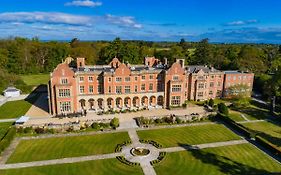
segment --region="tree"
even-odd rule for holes
[[[230,114],[229,113],[228,108],[224,103],[219,103],[218,105],[218,109],[219,113],[226,115]]]
[[[118,127],[119,127],[119,119],[115,117],[111,120],[110,125],[111,126],[115,129]]]
[[[214,106],[214,100],[211,98],[208,103],[209,106],[212,107]]]
[[[193,57],[194,57],[192,61],[192,64],[201,65],[203,65],[210,64],[213,56],[212,55],[211,45],[208,43],[208,39],[207,38],[202,40],[198,43],[198,45],[197,46]]]

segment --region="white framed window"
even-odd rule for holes
[[[138,92],[138,86],[136,84],[134,90],[136,92]]]
[[[90,85],[89,88],[89,93],[93,93],[94,89],[93,90],[93,85]]]
[[[172,92],[181,92],[181,85],[172,85]]]
[[[172,96],[171,101],[171,105],[180,105],[181,103],[180,96]]]
[[[112,91],[111,90],[111,86],[109,86],[108,92],[111,93]]]
[[[204,83],[199,83],[198,87],[199,89],[203,89],[204,87]]]
[[[142,80],[145,80],[146,79],[145,75],[142,75]]]
[[[116,92],[117,94],[121,94],[122,92],[122,86],[116,86]]]
[[[209,95],[213,95],[213,91],[209,91]]]
[[[139,80],[138,79],[137,75],[136,77],[135,75],[135,81]]]
[[[130,93],[131,89],[130,91],[130,86],[125,86],[125,93]]]
[[[59,97],[70,97],[70,89],[59,89]]]
[[[89,82],[93,82],[93,77],[91,76],[89,76],[88,79]]]
[[[66,78],[62,78],[61,80],[61,84],[68,84],[68,79]]]
[[[127,82],[130,82],[130,77],[125,77],[125,81]]]
[[[141,91],[145,91],[146,87],[145,89],[145,84],[142,84],[141,87]]]
[[[198,92],[198,97],[203,97],[203,92]]]
[[[80,94],[83,94],[85,91],[84,86],[80,86],[79,90],[80,88]]]
[[[61,112],[70,112],[71,110],[71,102],[67,101],[68,102],[60,102],[60,108]]]
[[[122,78],[120,77],[116,77],[116,82],[121,82],[122,80]]]
[[[80,76],[79,79],[80,82],[83,82],[84,81],[84,77],[82,76]]]
[[[210,87],[214,87],[214,82],[210,82]]]
[[[152,74],[151,76],[150,74],[149,79],[152,80],[154,76]]]
[[[180,80],[179,79],[179,76],[175,75],[174,77],[173,75],[173,80],[176,81]]]
[[[108,82],[111,82],[112,81],[110,76],[108,79]]]
[[[153,84],[151,82],[149,85],[149,91],[153,91]]]

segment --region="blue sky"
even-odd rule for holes
[[[178,41],[182,38],[191,41],[197,41],[203,38],[209,38],[211,42],[218,42],[281,43],[281,1],[275,0],[186,0],[163,1],[158,0],[1,0],[0,5],[0,38],[6,38],[10,36],[35,37],[45,40],[69,40],[76,37],[82,40],[111,40],[118,36],[122,39],[137,39],[159,41]]]

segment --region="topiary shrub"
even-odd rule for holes
[[[219,113],[226,115],[230,114],[229,113],[228,108],[224,103],[219,103],[218,105],[218,109]]]
[[[211,107],[215,106],[213,105],[215,104],[213,99],[210,99],[208,103],[209,106]]]
[[[115,117],[111,120],[110,125],[111,126],[115,129],[118,127],[119,127],[119,119]]]

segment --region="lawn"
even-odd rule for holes
[[[192,144],[190,145],[196,144],[209,143],[214,142],[227,141],[231,140],[240,139],[240,137],[239,137],[231,131],[227,129],[224,125],[218,124],[205,124],[207,125],[189,126],[185,127],[169,128],[165,129],[147,130],[139,131],[137,132],[141,140],[142,139],[149,140],[153,140],[159,143],[165,147],[173,147],[178,146],[181,144]]]
[[[113,153],[117,144],[118,144],[130,139],[127,132],[123,132],[121,133],[112,133],[92,135],[76,136],[57,137],[41,139],[23,140],[20,142],[16,149],[11,156],[8,161],[8,163],[27,162],[32,161],[43,160],[56,159],[70,157],[74,157],[100,154]]]
[[[243,144],[239,145],[236,145],[198,150],[183,151],[179,152],[169,153],[167,155],[161,163],[155,166],[155,169],[158,175],[163,175],[167,174],[180,175],[184,174],[188,175],[205,174],[211,175],[228,174],[234,175],[239,174],[268,174],[272,172],[281,172],[281,165],[257,149],[253,146],[249,144]]]
[[[30,102],[23,100],[20,100],[16,101],[9,101],[4,104],[5,105],[0,106],[0,119],[16,118],[20,117],[26,113],[32,105]]]
[[[241,113],[237,111],[230,110],[228,117],[237,122],[244,121],[245,121],[243,117],[241,117]],[[245,117],[246,117],[246,116],[244,113]]]
[[[265,121],[261,122],[249,123],[244,123],[243,125],[248,128],[252,130],[254,130],[260,132],[259,135],[261,135],[261,136],[279,147],[281,147],[281,126],[276,124],[275,124]]]
[[[119,175],[124,175],[131,174],[138,175],[143,174],[141,169],[139,165],[139,167],[133,167],[123,164],[116,159],[107,159],[103,160],[99,160],[82,162],[69,164],[50,165],[48,166],[35,167],[16,169],[4,170],[0,170],[0,174],[3,175],[59,175],[57,174],[64,175],[112,175],[110,174]]]
[[[6,133],[8,129],[12,124],[11,122],[7,122],[3,123],[0,123],[0,140],[3,138]]]
[[[41,84],[47,84],[49,80],[50,76],[49,74],[36,74],[34,75],[22,75],[21,77],[26,84],[29,85],[37,86]]]

